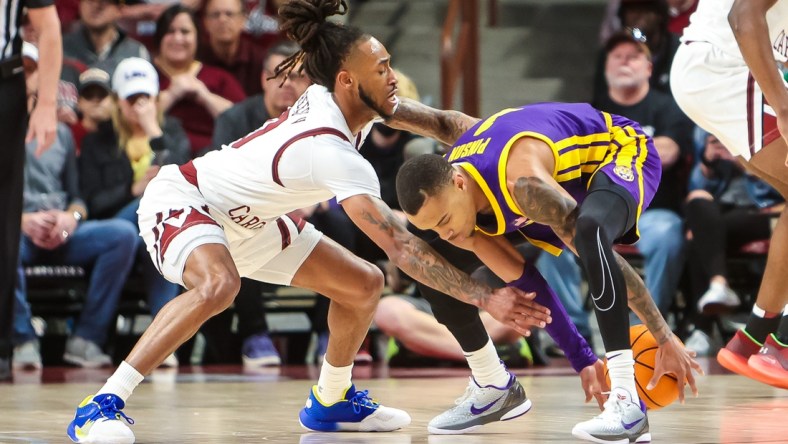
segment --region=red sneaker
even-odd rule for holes
[[[728,342],[726,346],[719,351],[717,355],[717,359],[720,364],[727,369],[733,372],[747,377],[751,377],[752,371],[748,364],[749,358],[760,350],[762,344],[758,343],[748,334],[742,329],[737,331],[733,338]]]
[[[748,365],[752,370],[752,377],[761,382],[783,389],[788,389],[788,346],[783,345],[778,342],[774,334],[768,336],[763,346],[758,353],[751,356],[748,361]]]

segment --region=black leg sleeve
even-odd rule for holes
[[[631,203],[621,193],[605,188],[590,192],[580,207],[576,229],[575,243],[582,266],[585,272],[595,309],[596,316],[606,351],[626,349],[630,348],[627,291],[623,273],[615,259],[612,248],[613,241],[627,231],[630,220],[634,221],[634,217],[630,217]]]

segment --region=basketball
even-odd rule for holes
[[[635,364],[635,381],[638,395],[644,402],[648,409],[654,410],[662,408],[674,402],[678,397],[678,386],[676,377],[672,375],[664,375],[652,390],[645,390],[653,375],[658,346],[656,340],[644,325],[637,325],[630,328],[630,338]],[[607,368],[605,368],[606,381],[610,384],[610,380]]]

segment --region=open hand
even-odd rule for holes
[[[658,383],[660,378],[667,374],[671,374],[676,377],[679,393],[679,400],[683,405],[685,397],[684,394],[686,384],[689,383],[691,389],[694,396],[698,397],[698,391],[692,370],[694,369],[698,374],[704,374],[703,370],[697,362],[693,359],[696,355],[696,352],[686,349],[674,335],[671,340],[660,345],[657,351],[653,377],[647,386],[647,390],[653,389]]]
[[[590,402],[592,398],[595,398],[601,411],[607,398],[607,394],[610,390],[605,377],[605,366],[601,360],[597,360],[593,365],[589,365],[580,371],[581,384],[586,396],[585,401],[586,403]]]
[[[546,324],[551,322],[550,310],[534,301],[536,293],[527,293],[513,287],[504,287],[492,291],[489,296],[482,301],[481,308],[488,312],[491,316],[524,336],[530,336],[530,327],[536,327],[543,328]]]

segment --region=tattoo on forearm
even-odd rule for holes
[[[625,278],[628,295],[629,307],[639,315],[659,344],[662,344],[672,338],[672,332],[656,306],[643,281],[631,265],[619,254],[614,252],[616,260],[623,272]]]
[[[572,239],[574,235],[574,230],[578,212],[577,205],[575,201],[566,197],[553,187],[536,177],[520,177],[515,184],[514,195],[517,204],[527,217],[537,223],[550,226],[561,239]]]
[[[400,257],[392,258],[400,268],[416,280],[464,302],[481,307],[489,295],[489,289],[472,280],[469,275],[456,268],[440,255],[425,242],[410,233],[388,208],[379,208],[377,215],[363,210],[362,217],[369,223],[390,236],[402,246]]]
[[[403,100],[394,115],[387,119],[386,123],[392,126],[419,134],[428,137],[436,139],[448,145],[454,144],[459,137],[479,121],[479,119],[471,117],[460,112],[437,110],[414,101]]]

